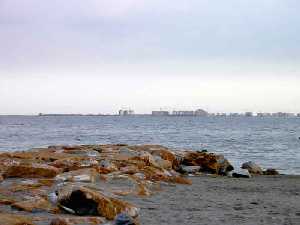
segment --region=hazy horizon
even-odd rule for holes
[[[201,108],[213,113],[222,112],[300,112],[300,21],[300,2],[295,0],[244,0],[213,1],[205,0],[175,1],[157,0],[93,0],[47,1],[29,0],[25,1],[9,0],[0,0],[0,114],[75,113],[116,113],[120,108],[129,107],[140,113],[148,113],[154,110],[193,110]]]

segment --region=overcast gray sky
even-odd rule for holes
[[[223,111],[281,111],[300,112],[300,2],[296,0],[171,0],[70,0],[66,1],[56,0],[47,1],[35,0],[0,0],[0,114],[31,114],[40,112],[49,113],[112,113],[123,107],[130,107],[141,113],[161,108],[166,110],[204,108],[212,112]]]

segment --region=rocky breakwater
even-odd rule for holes
[[[66,225],[76,224],[80,225],[95,224],[139,224],[139,207],[124,200],[124,196],[131,195],[138,198],[150,196],[162,190],[164,185],[172,184],[191,185],[192,183],[186,176],[190,174],[199,175],[204,173],[220,175],[227,175],[234,169],[224,156],[202,151],[174,151],[160,145],[146,145],[132,146],[120,145],[93,145],[71,146],[50,146],[46,148],[33,149],[26,151],[0,154],[0,171],[1,175],[0,192],[0,221],[5,221],[5,225],[33,224],[38,225]]]

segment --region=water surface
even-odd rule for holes
[[[251,160],[256,162],[265,167],[271,167],[278,168],[281,172],[289,174],[300,174],[300,118],[236,118],[222,117],[218,118],[186,117],[162,117],[140,116],[124,117],[110,116],[0,116],[0,151],[26,150],[35,147],[42,147],[50,145],[69,144],[95,144],[116,143],[139,144],[161,144],[170,147],[180,149],[192,149],[196,150],[203,149],[224,154],[235,165],[239,165],[243,162]]]

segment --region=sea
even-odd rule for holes
[[[0,116],[0,152],[8,151],[25,150],[52,145],[110,144],[124,143],[129,144],[159,144],[179,150],[203,150],[223,154],[235,167],[239,167],[243,162],[253,161],[265,168],[275,168],[285,174],[300,174],[300,118],[236,117],[195,117],[147,116]]]

